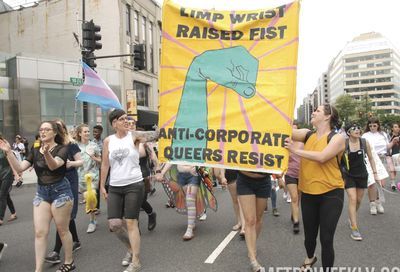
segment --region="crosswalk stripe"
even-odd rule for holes
[[[217,247],[209,256],[205,261],[204,263],[213,264],[216,259],[220,254],[233,238],[236,234],[239,231],[231,231],[225,238]]]

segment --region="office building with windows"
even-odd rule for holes
[[[78,87],[71,84],[71,78],[82,78],[82,72],[80,67],[81,49],[74,35],[81,37],[82,0],[48,0],[36,1],[28,7],[8,7],[0,0],[0,131],[9,136],[20,134],[33,138],[41,121],[57,117],[64,118],[68,126],[82,123],[82,104],[78,102],[75,109],[75,97]],[[96,56],[128,54],[133,53],[133,44],[144,44],[146,56],[146,68],[138,72],[134,69],[132,57],[96,59],[96,70],[118,96],[124,108],[137,118],[140,125],[149,127],[157,122],[159,60],[161,36],[161,9],[154,0],[85,0],[85,19],[101,26],[102,49],[94,52]],[[95,105],[89,103],[88,112],[88,122],[90,126],[97,124],[107,125],[106,113]]]
[[[372,108],[382,113],[391,114],[400,114],[400,58],[399,53],[393,44],[379,33],[372,32],[359,35],[347,44],[344,48],[331,63],[328,70],[329,75],[330,99],[333,103],[341,94],[350,94],[355,100],[360,100],[367,95],[372,103]]]

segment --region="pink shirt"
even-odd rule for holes
[[[286,175],[291,176],[289,177],[297,178],[299,177],[300,161],[300,156],[293,153],[290,153],[289,155],[288,172],[287,170]],[[304,148],[304,144],[300,142],[296,142],[296,145],[299,145],[299,148],[303,149]]]

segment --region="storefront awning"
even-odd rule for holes
[[[146,110],[137,110],[138,114],[138,118],[137,125],[139,127],[151,126],[159,124],[158,123],[158,112],[154,111]]]

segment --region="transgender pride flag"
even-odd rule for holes
[[[84,82],[79,91],[76,97],[77,100],[83,101],[99,105],[103,110],[108,110],[114,108],[118,109],[122,109],[121,105],[118,98],[113,91],[87,64],[82,62],[84,71],[85,78]]]

